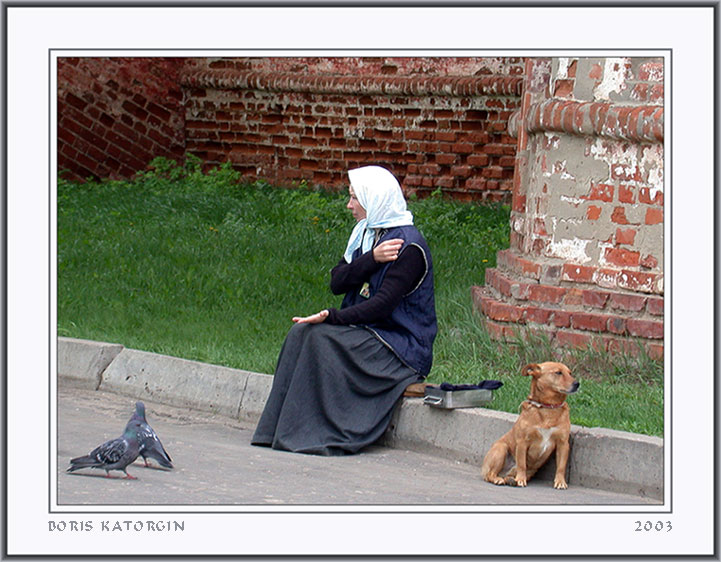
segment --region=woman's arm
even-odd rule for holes
[[[328,308],[328,315],[320,320],[333,324],[362,324],[377,323],[389,317],[405,295],[411,292],[418,284],[426,272],[426,265],[422,250],[418,246],[411,245],[406,248],[389,268],[379,289],[371,298],[359,304],[341,309]]]
[[[362,285],[363,282],[367,281],[374,272],[385,263],[396,260],[405,240],[397,238],[387,240],[379,244],[372,250],[347,263],[343,257],[331,271],[331,279],[330,286],[332,293],[337,295],[346,293]]]
[[[296,323],[320,323],[326,321],[333,324],[354,324],[375,323],[389,316],[404,296],[413,290],[421,280],[426,271],[426,264],[422,250],[416,246],[409,246],[399,254],[403,239],[391,239],[380,244],[371,252],[367,252],[349,264],[343,258],[332,271],[331,287],[334,293],[340,287],[347,286],[347,290],[357,290],[377,268],[390,261],[394,261],[386,274],[383,282],[376,294],[365,302],[341,310],[328,308],[310,316],[291,318]]]
[[[347,263],[343,257],[339,262],[331,271],[330,289],[333,294],[338,295],[343,294],[359,286],[373,274],[382,264],[376,262],[371,251],[366,253],[353,260],[351,263]]]

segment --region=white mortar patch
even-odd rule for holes
[[[560,195],[560,201],[571,204],[572,205],[576,207],[577,207],[582,204],[585,203],[585,200],[577,197],[575,197],[564,195]]]
[[[595,159],[605,161],[611,163],[630,165],[636,166],[638,162],[638,149],[637,145],[610,141],[599,136],[590,147],[590,153]]]
[[[512,227],[514,231],[518,233],[522,233],[524,228],[525,220],[521,217],[516,217],[512,222]]]
[[[664,170],[663,145],[653,145],[642,148],[641,165],[648,173],[648,183],[650,190],[650,197],[653,200],[659,192],[664,193]]]
[[[551,80],[551,92],[555,92],[555,87],[556,81],[568,79],[569,75],[569,69],[571,65],[573,59],[566,57],[559,57],[557,60],[558,64],[555,75]]]
[[[571,59],[567,57],[560,57],[557,59],[558,63],[558,67],[556,75],[556,79],[568,79],[568,70],[571,64]]]
[[[596,100],[603,100],[610,101],[611,92],[620,93],[626,88],[625,79],[627,58],[617,57],[610,57],[605,59],[603,77],[601,81],[594,89],[594,96]]]
[[[613,245],[608,243],[603,242],[599,242],[598,246],[600,250],[599,263],[600,266],[605,266],[616,267],[615,264],[609,263],[605,258],[605,253],[606,255],[605,249],[613,248]]]
[[[546,150],[555,150],[559,148],[560,141],[560,137],[556,133],[550,132],[544,132],[546,139]]]
[[[570,239],[552,240],[547,247],[546,254],[550,257],[555,257],[577,263],[586,263],[592,260],[587,254],[586,249],[590,241],[588,240],[582,240],[578,238]]]

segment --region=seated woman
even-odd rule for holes
[[[433,343],[437,332],[431,255],[425,239],[415,227],[398,182],[388,170],[378,166],[368,166],[349,171],[350,197],[347,207],[358,222],[352,232],[344,255],[331,273],[330,287],[334,294],[345,294],[340,309],[329,308],[307,317],[296,317],[281,350],[270,394],[252,439],[252,444],[295,452],[328,455],[354,453],[381,437],[389,425],[394,407],[409,384],[422,381],[431,369]]]

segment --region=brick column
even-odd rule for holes
[[[653,356],[663,356],[663,257],[664,241],[663,60],[642,58],[528,59],[520,110],[509,120],[509,133],[518,139],[513,195],[510,248],[497,254],[497,267],[486,271],[485,286],[472,288],[474,302],[483,315],[491,334],[500,339],[512,337],[518,328],[547,333],[558,345],[585,345],[593,343],[611,351],[635,349],[640,341]]]

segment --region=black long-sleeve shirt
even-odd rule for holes
[[[401,252],[396,260],[390,265],[381,285],[376,294],[359,304],[341,309],[330,308],[326,322],[333,324],[367,324],[378,323],[389,317],[405,295],[411,292],[418,285],[426,271],[426,265],[422,250],[416,246],[410,244]],[[375,262],[371,250],[355,259],[349,264],[343,258],[331,271],[331,291],[335,294],[341,294],[356,290],[360,290],[364,282],[368,281],[373,273],[386,264]]]

